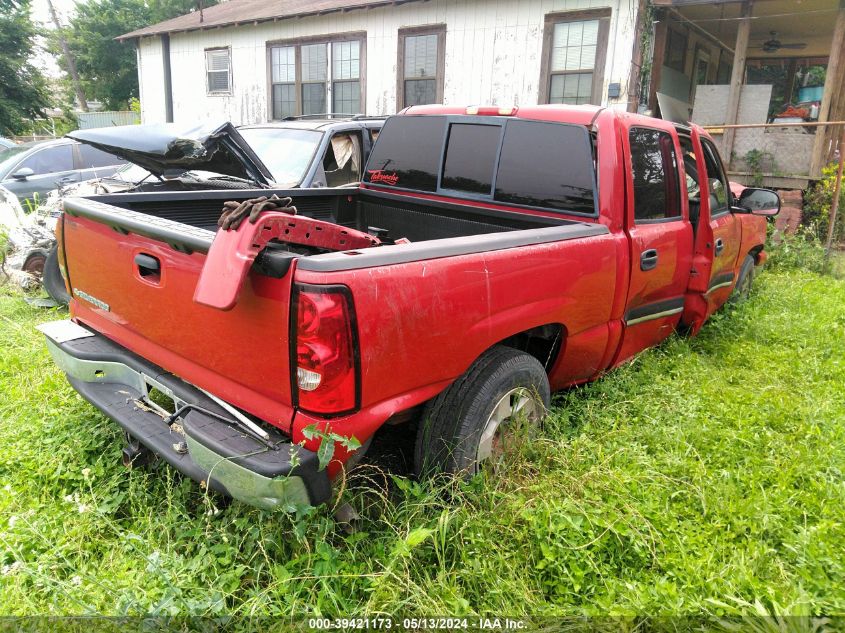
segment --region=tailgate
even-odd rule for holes
[[[278,279],[250,270],[236,305],[227,312],[193,302],[193,295],[214,233],[84,199],[67,200],[63,231],[63,246],[72,293],[71,315],[144,358],[187,381],[287,431],[292,419],[288,335],[292,272]]]

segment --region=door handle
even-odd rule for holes
[[[655,249],[649,249],[641,252],[640,265],[641,271],[647,271],[656,268],[658,261],[658,251]]]
[[[140,277],[152,281],[157,282],[160,278],[161,272],[161,268],[159,259],[151,255],[141,253],[137,253],[134,258],[134,262],[137,267]]]
[[[715,256],[717,256],[718,257],[723,250],[725,245],[723,240],[722,238],[718,238],[715,242]]]

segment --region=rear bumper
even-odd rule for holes
[[[152,386],[172,398],[176,404],[191,404],[233,421],[233,415],[200,390],[138,356],[103,336],[65,320],[38,326],[46,336],[48,349],[57,364],[66,374],[71,385],[86,399],[142,444],[188,477],[251,505],[267,509],[283,509],[302,504],[317,505],[330,499],[331,485],[325,470],[319,470],[316,453],[291,443],[288,438],[266,427],[273,449],[238,428],[202,411],[190,409],[169,426],[165,421],[165,414],[157,412],[141,400]]]

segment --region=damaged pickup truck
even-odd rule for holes
[[[472,473],[500,456],[514,422],[539,423],[555,390],[592,380],[680,329],[693,334],[732,295],[744,295],[765,258],[766,217],[777,213],[781,204],[775,192],[749,188],[735,202],[713,141],[701,129],[595,107],[540,106],[515,109],[419,106],[388,119],[369,158],[363,185],[356,189],[142,193],[67,199],[59,231],[61,265],[71,297],[71,320],[42,325],[50,352],[79,393],[120,425],[127,437],[126,461],[151,451],[185,474],[235,498],[265,508],[324,503],[332,496],[332,482],[362,453],[381,425],[417,421],[416,466],[420,473]],[[252,217],[217,230],[222,210]],[[341,440],[331,452],[324,443],[354,437],[364,445],[355,452]],[[293,199],[267,202],[257,197],[273,194]],[[320,457],[332,453],[328,467],[320,468]]]

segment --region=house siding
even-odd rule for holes
[[[403,28],[433,24],[446,24],[444,104],[536,105],[538,99],[544,22],[547,13],[609,7],[612,12],[602,95],[602,104],[626,108],[637,6],[636,0],[494,0],[433,0],[372,9],[364,9],[241,26],[170,34],[174,121],[184,123],[209,118],[224,118],[241,125],[269,120],[267,42],[359,31],[366,32],[366,61],[364,93],[367,115],[390,114],[396,112],[397,60],[398,31]],[[161,41],[159,37],[145,37],[138,43],[143,122],[163,122],[165,118]],[[204,49],[230,46],[233,70],[231,95],[206,95]],[[607,84],[620,83],[621,95],[607,103]]]

